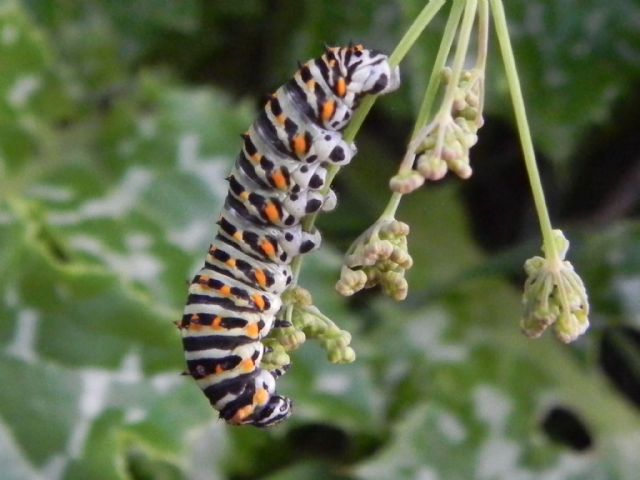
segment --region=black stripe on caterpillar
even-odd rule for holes
[[[256,120],[243,136],[243,146],[229,177],[229,190],[218,224],[218,233],[211,245],[204,265],[191,282],[182,320],[180,324],[188,370],[223,419],[232,425],[247,424],[263,427],[279,423],[291,414],[291,400],[276,393],[275,379],[286,369],[270,372],[260,367],[265,345],[260,341],[273,329],[275,316],[282,306],[281,295],[292,281],[290,264],[295,257],[319,247],[320,232],[304,232],[300,225],[304,217],[320,210],[331,210],[336,202],[334,191],[324,192],[328,165],[347,165],[356,152],[355,146],[344,142],[341,133],[348,124],[362,97],[368,94],[384,94],[399,87],[399,71],[389,65],[388,57],[376,51],[357,46],[327,48],[323,55],[300,66],[294,76],[271,96]]]

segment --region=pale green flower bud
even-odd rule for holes
[[[534,257],[526,261],[524,267],[527,277],[525,284],[523,297],[524,311],[521,327],[526,335],[533,338],[539,337],[549,326],[554,325],[557,336],[564,342],[571,342],[586,331],[589,325],[588,317],[589,311],[589,305],[586,290],[582,281],[569,261],[564,260],[569,247],[569,243],[560,230],[554,230],[554,242],[559,254],[559,259],[550,259],[539,257]]]
[[[354,242],[345,258],[340,278],[336,285],[337,291],[344,295],[351,295],[363,288],[370,288],[378,284],[382,286],[384,292],[399,300],[404,299],[408,291],[408,284],[404,279],[405,271],[412,266],[413,261],[408,252],[407,241],[406,237],[410,230],[408,225],[393,219],[382,218],[369,228]]]
[[[331,363],[338,364],[342,364],[351,363],[356,360],[356,355],[354,350],[350,347],[343,348],[338,348],[328,351],[328,359]]]
[[[461,157],[454,160],[449,164],[452,171],[457,174],[460,178],[465,179],[469,178],[472,174],[472,170],[469,164],[469,157]]]
[[[394,247],[392,252],[389,258],[392,262],[406,269],[410,267],[412,263],[412,260],[407,251],[403,249],[398,247]],[[405,266],[408,262],[409,266]]]
[[[398,301],[404,300],[408,293],[408,283],[404,277],[404,273],[395,272],[391,271],[386,274],[380,283],[386,293],[393,298]]]
[[[295,350],[301,346],[306,340],[304,332],[301,331],[292,326],[293,327],[281,328],[277,328],[273,329],[274,335],[270,338],[273,338],[288,351]]]
[[[291,364],[290,356],[286,352],[283,346],[275,342],[269,340],[272,340],[267,338],[264,342],[268,349],[264,354],[261,363],[262,367],[270,371],[281,369]]]
[[[362,270],[353,270],[345,266],[341,267],[341,275],[335,287],[338,292],[339,293],[344,296],[350,296],[363,289],[367,281],[367,274]]]
[[[392,177],[389,183],[389,186],[392,191],[403,194],[407,194],[412,192],[424,184],[425,178],[417,172],[413,171],[413,170],[405,174],[398,174]]]
[[[425,179],[432,180],[440,180],[446,175],[447,169],[447,163],[440,158],[435,156],[430,150],[429,152],[419,155],[417,159],[417,170]]]
[[[453,140],[443,147],[440,158],[449,164],[450,164],[457,159],[463,154],[463,149],[459,142]]]
[[[308,290],[298,286],[292,290],[293,295],[292,302],[302,307],[310,306],[313,304],[313,300],[311,294]]]
[[[466,149],[470,149],[472,147],[476,144],[478,140],[478,136],[474,133],[466,133],[462,138],[463,145],[464,145]]]
[[[410,232],[410,228],[408,224],[395,220],[394,220],[384,225],[381,229],[381,231],[392,236],[401,237],[406,237]]]
[[[365,246],[363,253],[365,261],[365,265],[374,265],[377,261],[382,260],[389,258],[393,251],[394,247],[390,241],[386,240],[382,240],[373,242]]]
[[[452,75],[452,71],[451,67],[445,66],[442,70],[440,75],[443,82],[443,83],[448,84],[451,80]]]

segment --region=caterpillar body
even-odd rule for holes
[[[304,232],[300,223],[304,217],[320,210],[331,210],[337,202],[333,191],[323,194],[329,164],[346,165],[356,152],[355,146],[344,141],[341,133],[364,95],[385,93],[395,90],[400,82],[398,69],[390,66],[387,56],[359,45],[345,47],[327,48],[323,55],[302,65],[290,80],[272,94],[257,119],[243,136],[243,145],[228,180],[229,190],[218,223],[218,232],[208,251],[204,265],[190,283],[187,301],[180,324],[188,374],[194,378],[220,416],[230,424],[248,424],[261,427],[270,426],[289,417],[291,410],[291,400],[276,393],[275,380],[284,370],[269,371],[260,367],[265,345],[260,341],[273,329],[276,315],[282,306],[281,295],[292,281],[291,261],[297,256],[317,248],[321,241],[319,231]]]

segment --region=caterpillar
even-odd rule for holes
[[[387,56],[358,44],[345,47],[328,47],[322,56],[300,65],[293,77],[270,96],[259,116],[242,137],[243,145],[228,179],[229,189],[218,223],[218,232],[210,247],[204,264],[191,281],[180,326],[188,374],[193,377],[221,418],[233,425],[247,424],[262,427],[273,425],[287,418],[291,412],[291,399],[277,394],[275,380],[285,370],[269,371],[260,367],[265,348],[261,340],[274,328],[275,318],[282,305],[281,295],[292,282],[291,262],[294,258],[318,247],[321,240],[319,231],[304,232],[300,224],[304,217],[320,210],[327,211],[335,207],[336,199],[334,192],[323,193],[329,165],[347,165],[356,152],[355,146],[344,141],[341,133],[348,124],[362,97],[368,94],[382,94],[395,90],[400,83],[398,67],[391,67]]]

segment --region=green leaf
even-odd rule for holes
[[[0,111],[1,125],[17,125],[34,112],[44,112],[20,138],[5,137],[22,146],[30,142],[34,148],[17,150],[8,143],[2,143],[3,187],[0,199],[0,228],[1,344],[0,381],[11,386],[0,393],[0,419],[4,464],[15,466],[6,474],[13,477],[126,478],[132,472],[152,471],[181,476],[194,428],[217,418],[195,385],[178,376],[183,364],[179,336],[171,321],[177,319],[186,294],[185,281],[202,258],[214,229],[215,214],[226,191],[225,175],[237,147],[226,141],[248,125],[250,110],[242,103],[231,109],[228,99],[209,90],[185,91],[153,75],[141,75],[132,82],[132,88],[104,112],[97,103],[83,106],[83,122],[61,125],[55,104],[28,99],[14,111]],[[27,67],[44,72],[39,87],[43,93],[57,92],[60,69],[42,34],[30,23],[18,5],[12,2],[0,12],[2,38],[18,38],[15,57],[4,49],[3,99],[10,98],[11,78]],[[201,468],[215,474],[216,464]]]
[[[15,172],[30,156],[38,154],[38,148],[50,139],[46,123],[68,118],[72,113],[68,88],[63,85],[61,72],[55,70],[53,54],[41,34],[14,0],[8,0],[0,6],[0,105],[0,129],[3,133],[0,139],[0,173],[4,177],[6,172]],[[2,177],[0,185],[4,191],[15,188]]]
[[[389,326],[383,326],[376,336],[378,345],[385,339],[385,352],[394,352],[394,356],[381,356],[379,363],[385,390],[390,391],[388,407],[394,421],[392,438],[385,448],[357,468],[359,478],[509,478],[632,478],[637,459],[627,454],[639,446],[637,417],[613,393],[603,380],[594,375],[585,378],[581,367],[563,346],[549,339],[533,342],[517,333],[518,303],[513,294],[498,283],[483,281],[466,282],[432,308],[416,311],[395,325],[396,334],[391,334]],[[553,406],[564,406],[571,409],[585,422],[595,445],[589,455],[572,452],[551,442],[540,429],[544,416]]]
[[[638,34],[633,20],[640,12],[637,2],[626,0],[615,0],[605,6],[596,0],[582,1],[578,10],[572,0],[547,0],[527,1],[517,0],[504,3],[514,46],[515,54],[534,137],[539,145],[556,159],[565,160],[591,125],[608,121],[607,117],[612,101],[623,97],[632,87],[634,78],[640,67],[640,59],[632,47],[638,43]],[[488,83],[490,94],[487,104],[490,112],[510,110],[510,103],[505,99],[506,85],[498,71],[501,67],[498,52],[494,49]]]

